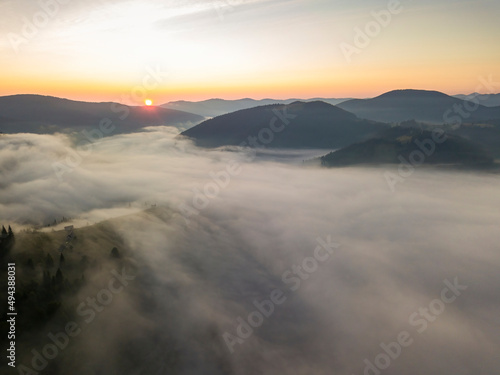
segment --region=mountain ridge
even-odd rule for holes
[[[114,133],[124,133],[137,130],[143,127],[160,125],[181,126],[185,124],[196,124],[204,119],[200,116],[185,112],[157,107],[135,106],[129,106],[113,102],[84,102],[50,96],[31,94],[20,94],[0,97],[0,131],[7,133],[29,132],[34,133],[52,133],[58,131],[66,131],[95,128],[104,120],[109,121],[116,125]]]
[[[349,99],[327,99],[323,98],[301,99],[294,98],[286,99],[277,99],[267,98],[258,100],[250,98],[246,98],[233,100],[229,100],[218,98],[214,98],[201,101],[190,101],[182,100],[169,102],[159,106],[165,108],[178,109],[197,114],[206,117],[214,117],[243,109],[247,109],[264,105],[277,104],[290,104],[296,101],[303,101],[308,102],[320,100],[328,103],[334,105]]]
[[[481,145],[456,135],[443,132],[439,132],[437,137],[432,131],[413,128],[407,128],[398,126],[389,129],[363,142],[355,143],[336,151],[330,153],[320,158],[322,166],[335,167],[358,165],[400,164],[404,161],[409,163],[416,158],[419,163],[430,165],[450,165],[454,166],[487,167],[494,166],[494,157]],[[416,157],[416,153],[421,156]]]
[[[438,91],[424,90],[405,89],[403,90],[394,90],[390,91],[371,99],[354,99],[338,104],[337,106],[353,113],[359,117],[382,122],[396,123],[409,120],[413,120],[437,124],[442,124],[447,122],[459,115],[465,120],[474,122],[487,121],[500,118],[500,107],[488,107],[468,101],[453,97]]]
[[[245,109],[216,117],[205,121],[198,125],[185,131],[181,135],[192,139],[198,146],[211,148],[229,145],[240,145],[250,137],[257,137],[263,129],[271,129],[273,122],[279,120],[276,112],[282,111],[292,117],[280,132],[275,132],[269,146],[275,148],[337,148],[366,138],[389,125],[360,119],[353,114],[338,107],[320,101],[310,102],[297,101],[286,105],[274,104]]]

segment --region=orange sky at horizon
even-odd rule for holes
[[[464,77],[459,81],[450,84],[445,81],[439,82],[439,74],[429,75],[427,80],[422,77],[423,73],[413,80],[396,77],[386,83],[377,77],[335,80],[319,82],[278,82],[271,86],[260,82],[250,84],[217,85],[201,87],[194,84],[188,85],[169,86],[169,84],[159,85],[155,90],[146,90],[140,83],[136,85],[130,83],[121,85],[113,82],[104,83],[96,82],[46,82],[41,80],[37,82],[16,82],[14,90],[9,88],[9,82],[4,81],[0,90],[0,96],[23,94],[35,94],[53,96],[74,100],[94,102],[104,102],[111,101],[131,105],[142,105],[143,99],[149,98],[159,105],[167,102],[180,100],[197,101],[215,98],[231,100],[246,98],[259,99],[271,98],[276,99],[284,99],[297,98],[301,99],[318,98],[366,98],[378,96],[388,91],[400,89],[416,89],[441,91],[449,95],[464,94],[469,94],[476,91],[485,94],[491,93],[488,88],[481,84],[481,78],[488,79],[489,74],[487,69],[483,75],[470,77]],[[372,86],[366,85],[366,81],[372,82]]]
[[[495,15],[500,12],[500,3],[493,0],[464,1],[425,0],[415,3],[401,1],[399,6],[393,9],[387,1],[352,0],[348,3],[336,3],[329,0],[248,0],[217,10],[207,2],[181,2],[170,0],[109,0],[97,2],[60,5],[44,25],[35,26],[36,32],[31,36],[24,34],[26,23],[42,11],[36,3],[28,0],[0,4],[0,12],[5,18],[0,30],[4,38],[0,39],[0,96],[19,94],[39,94],[86,101],[111,101],[140,106],[148,97],[158,104],[178,100],[198,101],[213,98],[231,99],[252,98],[288,99],[373,97],[395,89],[420,89],[441,91],[449,95],[492,92],[492,88],[481,85],[481,78],[500,82],[500,49],[496,47],[500,36],[500,28]],[[355,41],[360,29],[365,35],[377,19],[373,14],[384,14],[387,22],[380,21],[364,46]],[[341,46],[347,44],[358,50],[347,57]]]

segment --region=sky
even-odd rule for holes
[[[149,98],[157,104],[174,100],[201,100],[215,97],[229,99],[249,97],[260,98],[372,97],[393,89],[409,88],[437,90],[452,94],[486,91],[480,84],[481,77],[500,76],[499,22],[500,4],[497,0],[371,1],[363,0],[120,0],[0,0],[0,95],[28,93],[50,95],[88,101],[116,101],[129,104]]]

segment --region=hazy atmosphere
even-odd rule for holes
[[[244,375],[249,374],[422,375],[497,375],[500,367],[499,271],[500,265],[500,93],[498,1],[406,1],[240,0],[230,1],[0,0],[0,311],[1,375]]]
[[[165,352],[179,346],[181,373],[315,373],[362,374],[365,359],[372,361],[382,351],[380,344],[393,342],[403,330],[411,334],[412,342],[391,365],[386,373],[422,374],[439,368],[439,374],[472,373],[494,374],[499,361],[495,354],[500,347],[497,308],[498,262],[498,180],[497,176],[418,170],[392,193],[387,184],[383,168],[326,170],[264,161],[251,163],[252,154],[199,150],[189,142],[176,140],[174,129],[164,127],[124,136],[109,137],[95,144],[79,165],[58,176],[53,167],[66,162],[66,156],[75,152],[66,136],[16,134],[1,139],[2,178],[1,211],[4,220],[22,225],[45,223],[64,215],[75,218],[76,227],[112,219],[95,234],[99,236],[119,236],[128,255],[142,267],[138,277],[148,288],[111,304],[57,360],[63,365],[81,349],[90,365],[110,373],[120,368],[114,356],[128,342],[149,346],[132,354],[140,360],[132,369],[147,368],[147,373],[166,373]],[[256,309],[253,302],[267,300],[275,288],[283,291],[283,303],[243,342],[227,347],[222,336],[225,331],[235,336],[239,317],[245,318]],[[418,313],[441,295],[445,279],[468,287],[442,312],[432,306],[428,324]],[[106,285],[106,275],[101,274],[75,298],[82,301],[94,294],[88,290]],[[331,246],[332,253],[320,253],[322,261],[312,262],[319,238]],[[154,309],[132,299],[154,299]],[[79,360],[70,373],[86,374]],[[293,273],[294,265],[306,269],[302,278]],[[107,348],[106,354],[92,349],[97,342]],[[125,331],[116,323],[133,324],[134,329]],[[213,182],[231,176],[227,182]],[[409,320],[416,311],[420,317]]]

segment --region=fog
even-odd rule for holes
[[[354,168],[324,169],[300,164],[299,151],[290,152],[290,162],[271,149],[272,160],[255,159],[250,150],[203,150],[177,137],[177,130],[161,127],[134,134],[109,137],[77,149],[74,136],[21,134],[0,136],[0,223],[15,223],[19,229],[45,225],[64,216],[79,228],[106,220],[109,228],[118,234],[135,258],[138,277],[70,344],[80,357],[71,373],[82,374],[116,373],[145,374],[393,374],[418,375],[497,374],[500,363],[499,271],[500,176],[419,168],[392,192],[384,177],[385,168]],[[268,312],[245,339],[238,336],[238,326],[264,301],[276,300]],[[97,275],[75,300],[81,301],[96,292],[111,276]],[[390,354],[380,346],[398,341],[406,343]],[[61,366],[70,366],[74,360],[61,355]]]

